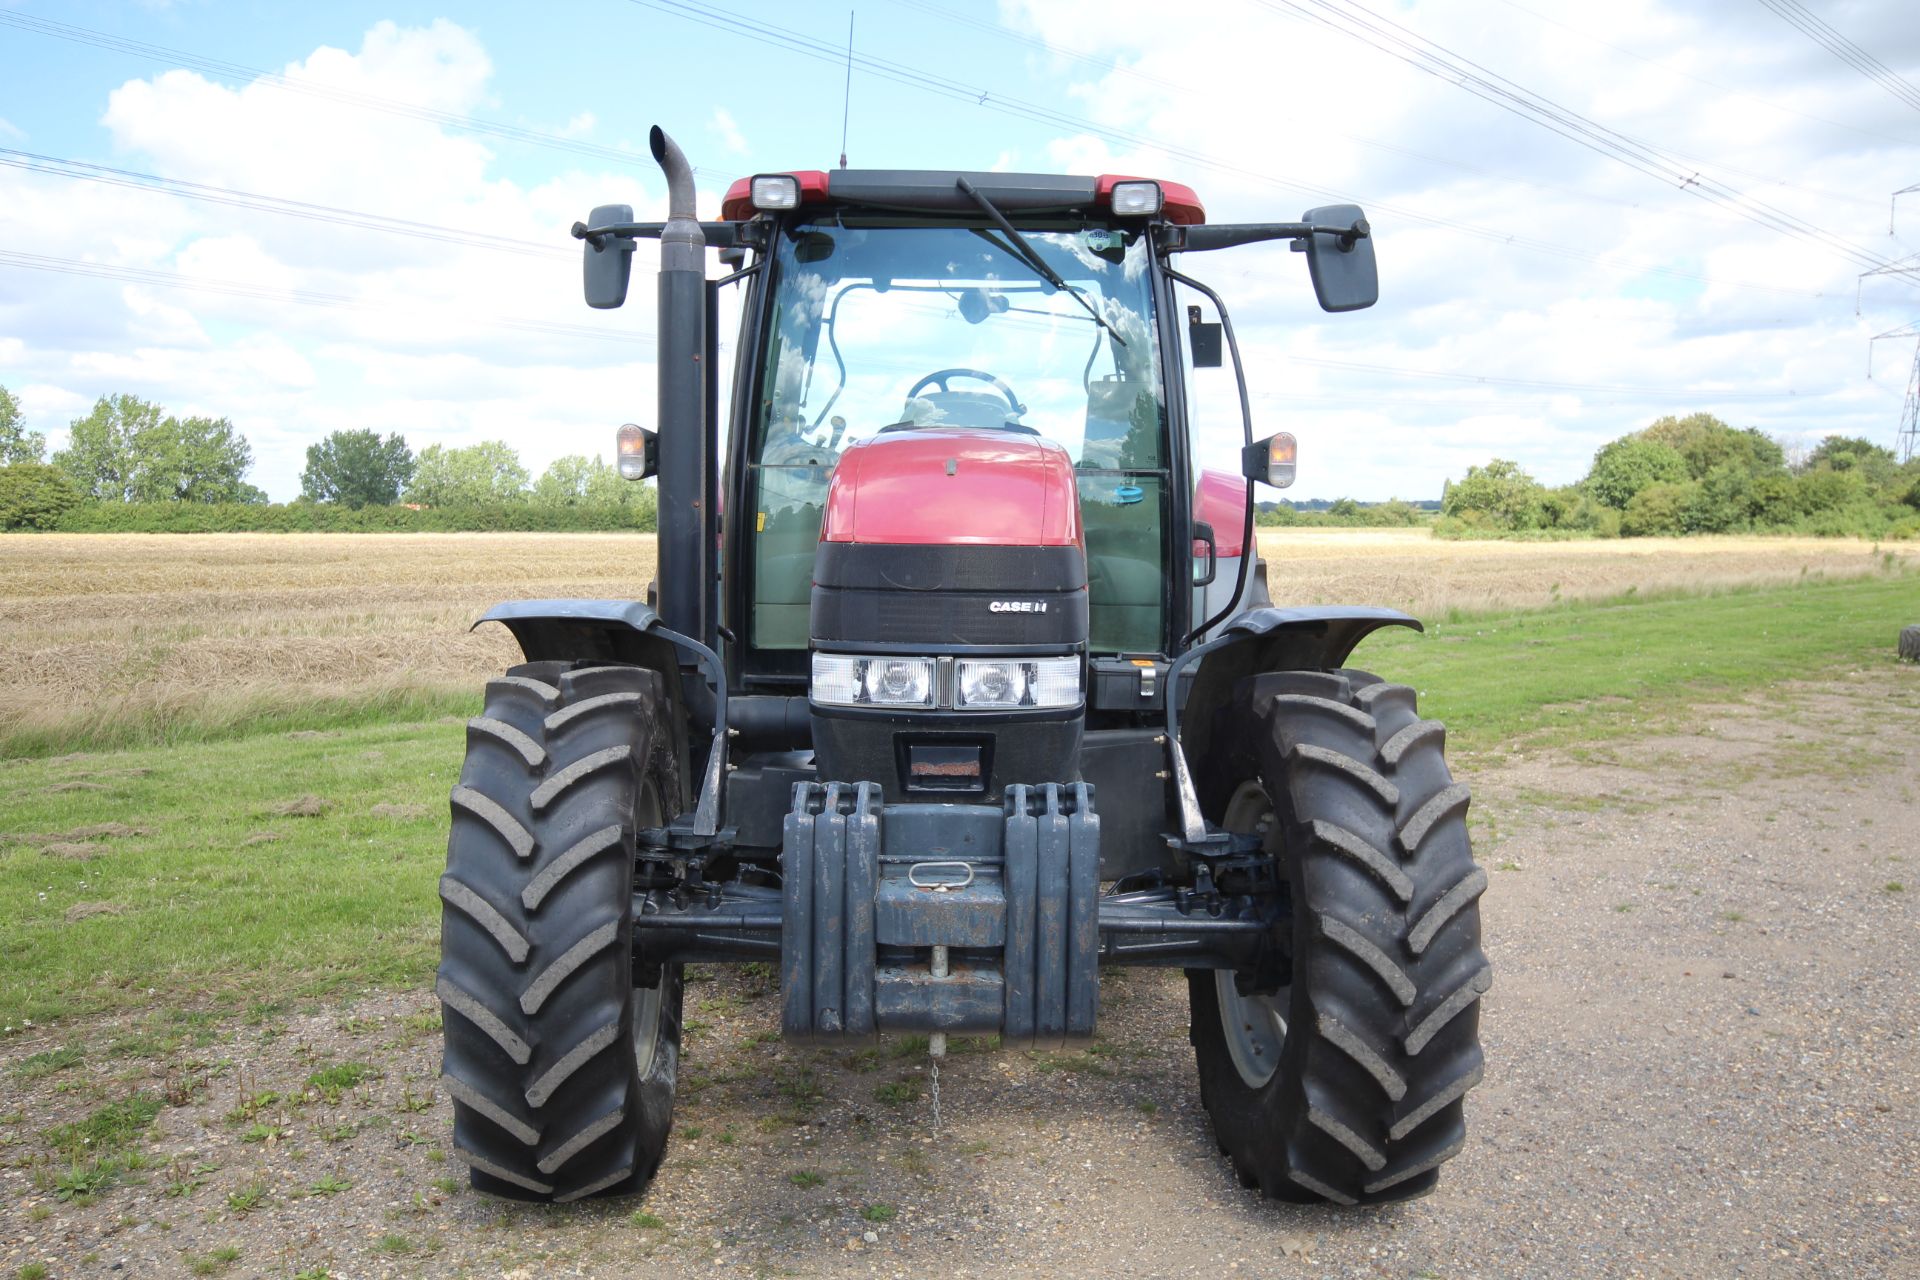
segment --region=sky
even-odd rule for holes
[[[587,310],[569,225],[603,203],[661,216],[665,189],[645,150],[648,126],[666,127],[695,164],[705,218],[734,176],[836,164],[844,119],[853,167],[1150,174],[1194,186],[1215,222],[1288,220],[1322,203],[1359,202],[1374,226],[1382,299],[1372,310],[1329,316],[1315,307],[1303,258],[1273,244],[1184,258],[1182,266],[1226,295],[1247,361],[1256,436],[1289,429],[1301,440],[1297,498],[1433,498],[1468,466],[1510,457],[1548,484],[1578,480],[1597,447],[1662,415],[1704,411],[1804,446],[1837,432],[1895,445],[1914,340],[1869,340],[1920,321],[1920,274],[1871,273],[1920,249],[1920,181],[1920,34],[1907,0],[1197,0],[1179,14],[1140,0],[858,0],[853,4],[589,0],[495,3],[0,0],[0,379],[56,447],[98,396],[128,391],[183,415],[228,417],[253,443],[253,481],[279,501],[297,496],[306,447],[339,428],[401,432],[414,447],[506,440],[536,473],[558,455],[611,452],[615,426],[652,418],[652,287],[645,253],[625,310]],[[1229,372],[1192,374],[1203,457],[1226,466],[1240,431]],[[1849,63],[1806,34],[1816,18],[1848,41]],[[1865,75],[1851,50],[1865,50],[1895,78]],[[844,50],[851,14],[856,58],[849,90]]]

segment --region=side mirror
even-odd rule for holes
[[[1358,205],[1333,205],[1307,211],[1302,220],[1312,225],[1350,227],[1348,234],[1316,233],[1305,238],[1304,248],[1319,305],[1327,312],[1344,312],[1370,307],[1378,300],[1378,283],[1375,253],[1369,225]]]
[[[597,309],[619,308],[625,301],[629,285],[634,244],[629,236],[602,236],[597,245],[592,237],[583,240],[583,287],[587,305]],[[590,234],[593,228],[633,222],[633,211],[630,205],[597,206],[592,212],[587,225]]]
[[[1189,334],[1193,368],[1221,367],[1223,360],[1222,324],[1218,323],[1204,323],[1201,318],[1201,308],[1197,305],[1189,305],[1188,310]]]
[[[1281,488],[1290,487],[1295,477],[1297,443],[1292,433],[1282,432],[1243,448],[1242,473],[1248,479]]]

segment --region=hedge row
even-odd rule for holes
[[[493,506],[414,509],[404,506],[370,506],[354,509],[334,504],[308,503],[246,505],[183,503],[104,503],[79,505],[63,513],[50,527],[61,532],[104,533],[335,532],[503,532],[656,531],[653,506],[553,506],[518,503]]]

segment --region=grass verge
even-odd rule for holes
[[[1450,617],[1417,635],[1399,628],[1378,632],[1363,643],[1350,662],[1418,689],[1423,713],[1448,723],[1450,746],[1457,751],[1492,752],[1522,741],[1539,747],[1673,728],[1699,703],[1810,675],[1851,667],[1892,667],[1899,626],[1920,616],[1920,575],[1898,571],[1874,578],[1641,599],[1631,595],[1546,609]]]
[[[464,738],[456,718],[265,734],[83,756],[14,760],[0,766],[0,957],[0,1024],[139,1007],[249,1006],[346,989],[427,983],[435,958],[447,793],[458,771]],[[1540,746],[1669,728],[1701,703],[1836,669],[1891,666],[1898,627],[1920,615],[1920,578],[1898,575],[1687,598],[1618,601],[1447,619],[1422,636],[1384,631],[1363,645],[1354,662],[1419,688],[1426,712],[1449,721],[1455,750],[1490,754],[1521,740]]]

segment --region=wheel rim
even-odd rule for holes
[[[1229,1057],[1244,1083],[1251,1089],[1262,1089],[1277,1072],[1287,1033],[1286,1012],[1290,1004],[1291,986],[1284,986],[1271,994],[1240,995],[1233,971],[1215,970],[1215,986],[1221,1026]],[[1268,852],[1272,853],[1276,825],[1271,800],[1258,782],[1243,782],[1227,806],[1223,825],[1233,831],[1256,831],[1266,837]]]
[[[650,1075],[658,1050],[662,1003],[667,978],[663,970],[660,980],[652,987],[634,987],[630,994],[630,1020],[632,1047],[637,1076],[643,1079]],[[651,778],[642,781],[635,800],[635,829],[663,825],[664,817],[659,789]]]

